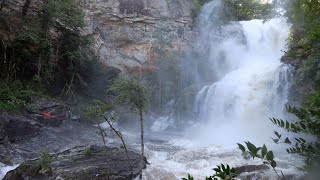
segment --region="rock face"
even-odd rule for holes
[[[33,97],[31,100],[30,104],[26,111],[26,113],[24,113],[24,116],[37,122],[45,126],[51,126],[56,127],[60,126],[63,122],[69,120],[68,117],[68,113],[70,112],[70,108],[65,104],[52,100],[46,98]]]
[[[126,156],[124,150],[120,148],[113,148],[109,147],[107,148],[96,146],[83,146],[70,149],[58,154],[52,155],[48,161],[46,170],[39,165],[40,159],[24,162],[16,169],[7,173],[3,180],[22,179],[36,180],[71,179],[83,180],[92,179],[106,179],[123,180],[130,179],[130,172]],[[133,167],[133,177],[136,177],[139,173],[140,155],[129,150],[129,155],[131,159]],[[107,172],[109,172],[109,177]]]
[[[0,144],[5,142],[7,141],[11,142],[15,142],[20,140],[27,139],[38,134],[39,134],[40,129],[42,126],[41,124],[26,118],[22,116],[13,115],[6,113],[1,113],[0,116]]]
[[[182,49],[187,49],[189,43],[192,39],[193,33],[191,29],[192,23],[192,11],[194,7],[192,1],[176,0],[82,0],[82,5],[85,10],[87,26],[84,31],[84,34],[93,34],[95,41],[95,48],[102,62],[109,66],[115,67],[128,74],[143,74],[152,72],[157,69],[154,64],[163,49],[170,49],[170,52],[178,52]]]
[[[195,7],[193,1],[177,0],[80,0],[80,3],[85,13],[86,26],[83,30],[83,35],[93,35],[95,42],[94,48],[103,63],[107,66],[116,68],[127,74],[144,74],[152,72],[158,69],[154,65],[158,58],[164,50],[178,53],[183,50],[187,50],[194,36],[194,32],[191,28],[193,23],[193,19]],[[22,0],[16,0],[14,1],[4,1],[2,12],[9,17],[13,14],[20,16],[23,14],[30,15],[35,15],[43,4],[42,0],[34,0],[29,4],[26,12],[23,11],[28,1]]]
[[[246,172],[251,172],[258,171],[256,172],[263,171],[271,169],[266,165],[262,164],[260,165],[246,165],[238,167],[235,168],[236,172],[239,174]]]

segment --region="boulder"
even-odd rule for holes
[[[36,180],[71,179],[83,180],[92,179],[108,179],[121,180],[132,179],[126,155],[124,149],[115,147],[106,147],[93,145],[91,146],[79,146],[50,156],[47,160],[47,168],[45,169],[40,165],[44,158],[40,159],[30,160],[23,163],[17,168],[7,173],[3,180],[22,179]],[[138,176],[139,172],[140,159],[140,155],[130,150],[128,153],[133,165],[133,178]]]
[[[246,172],[252,172],[259,171],[259,172],[268,170],[270,169],[267,165],[263,164],[259,165],[246,165],[238,167],[235,168],[236,172],[239,174]]]
[[[6,113],[0,113],[0,144],[8,141],[12,143],[20,140],[27,139],[36,135],[40,133],[40,129],[42,126],[41,124],[32,120],[26,118],[20,115],[14,115]]]
[[[49,126],[56,127],[61,125],[63,121],[68,120],[68,112],[70,112],[70,108],[66,105],[64,104],[51,99],[39,97],[32,97],[31,100],[30,104],[27,108],[26,113],[24,113],[24,116],[28,118],[36,121],[40,123],[45,126]]]

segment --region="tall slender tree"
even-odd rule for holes
[[[138,113],[140,117],[141,135],[141,152],[140,169],[140,173],[139,178],[142,179],[142,170],[144,166],[144,121],[143,114],[146,108],[147,104],[147,99],[146,90],[138,81],[134,80],[119,79],[112,85],[111,90],[117,93],[117,103],[124,103],[128,105],[132,108]]]

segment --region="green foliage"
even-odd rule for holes
[[[292,39],[289,41],[289,45],[296,47],[300,47],[304,49],[301,53],[305,54],[309,54],[310,52],[314,50],[314,45],[319,42],[320,34],[320,2],[316,0],[291,0],[293,1],[288,1],[286,5],[287,7],[286,15],[293,24],[292,31]]]
[[[270,19],[275,14],[274,7],[275,7],[273,3],[262,3],[256,0],[224,0],[225,8],[226,8],[226,12],[224,16],[230,20],[234,20],[238,21],[256,19]]]
[[[139,112],[143,112],[146,109],[147,105],[147,92],[145,88],[136,80],[118,79],[111,85],[110,91],[114,91],[117,95],[117,103],[122,103],[127,104],[135,110]]]
[[[86,148],[83,152],[83,156],[86,157],[90,157],[92,155],[92,151],[90,147]]]
[[[216,168],[213,168],[213,169],[215,172],[215,174],[211,176],[207,177],[206,176],[206,180],[216,180],[220,179],[225,180],[230,180],[234,179],[238,175],[235,170],[236,169],[232,168],[227,164],[227,165],[222,164],[219,166],[218,164]],[[189,174],[188,173],[188,178],[182,178],[182,180],[194,180],[194,177]]]
[[[0,80],[21,81],[26,88],[30,81],[40,87],[45,87],[48,92],[54,94],[60,94],[63,89],[80,91],[88,87],[89,76],[94,72],[93,68],[97,62],[93,51],[91,48],[91,37],[84,37],[80,35],[79,28],[83,27],[84,23],[84,15],[77,1],[71,0],[50,0],[42,2],[43,4],[36,13],[24,16],[16,16],[14,15],[7,20],[4,14],[0,14],[0,41]]]
[[[43,150],[42,150],[40,155],[40,159],[38,163],[38,167],[42,170],[47,170],[49,168],[49,164],[52,160],[52,158],[48,152],[49,151]]]
[[[0,112],[1,110],[8,111],[12,111],[16,112],[19,111],[28,105],[28,101],[29,102],[31,97],[40,96],[42,96],[42,92],[38,90],[37,91],[33,90],[30,86],[25,87],[22,83],[18,81],[15,81],[11,83],[4,82],[0,82]]]
[[[253,144],[248,141],[244,143],[247,145],[247,150],[243,145],[238,143],[238,146],[239,148],[242,152],[243,156],[245,156],[245,158],[248,158],[248,155],[254,159],[254,158],[258,158],[262,159],[264,164],[269,164],[274,168],[276,167],[276,163],[274,160],[274,156],[272,151],[268,151],[267,147],[264,145],[261,147],[257,147]]]
[[[74,28],[83,27],[84,25],[84,14],[81,9],[81,8],[76,0],[48,0],[46,4],[44,6],[42,12],[43,10],[43,23],[49,26],[54,26],[54,23],[59,22],[66,26],[68,26]]]
[[[290,36],[288,40],[289,51],[288,51],[287,55],[295,61],[298,67],[297,80],[297,86],[309,86],[315,88],[319,88],[320,80],[320,26],[320,2],[316,0],[291,0],[285,2],[286,15],[292,24]]]
[[[182,178],[182,180],[194,180],[194,177],[189,174],[188,173],[188,178]]]
[[[248,141],[244,143],[247,145],[247,150],[244,145],[238,143],[238,146],[239,148],[242,152],[242,154],[245,159],[249,159],[251,156],[254,160],[254,158],[258,158],[262,160],[264,164],[270,165],[271,166],[278,177],[280,179],[286,179],[282,172],[281,171],[282,177],[280,176],[275,168],[277,167],[277,164],[275,160],[274,161],[274,156],[273,151],[268,151],[268,150],[265,144],[261,147],[257,147],[253,144]]]
[[[112,107],[112,105],[105,103],[99,100],[93,100],[94,103],[90,105],[86,105],[86,106],[82,108],[82,115],[86,118],[88,119],[97,118],[103,117],[105,114],[105,112],[109,111]]]
[[[310,98],[311,102],[307,103],[305,108],[298,108],[287,106],[287,111],[297,117],[296,121],[290,122],[279,119],[272,118],[270,119],[275,125],[288,131],[297,134],[301,134],[302,133],[310,135],[316,137],[316,139],[312,141],[308,141],[301,137],[297,137],[291,138],[287,137],[282,139],[282,135],[275,131],[274,133],[277,138],[273,138],[275,143],[284,143],[293,145],[289,149],[288,147],[287,152],[291,154],[298,154],[306,157],[306,161],[305,168],[307,170],[319,165],[320,159],[320,140],[319,142],[320,134],[320,111],[319,106],[314,106],[319,100],[317,94],[316,94]]]
[[[259,1],[255,0],[223,0],[224,5],[221,12],[221,18],[222,22],[235,21],[239,21],[255,19],[270,19],[276,15],[278,14],[275,10],[276,5],[276,1],[272,3],[263,3]],[[205,3],[209,2],[209,0],[193,0],[193,3],[195,8],[193,11],[193,18],[195,18],[199,13],[202,7]]]

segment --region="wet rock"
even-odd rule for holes
[[[34,121],[26,118],[20,115],[14,115],[6,113],[1,113],[0,116],[0,144],[3,143],[8,142],[12,143],[18,141],[24,140],[34,136],[38,135],[42,126],[41,124]]]
[[[57,127],[52,127],[48,126],[42,127],[38,134],[29,136],[22,139],[13,143],[6,143],[0,144],[0,154],[7,158],[14,164],[19,164],[25,161],[25,160],[37,158],[39,157],[41,150],[46,150],[51,153],[56,153],[78,146],[98,144],[97,145],[103,144],[101,138],[97,133],[97,127],[91,125],[70,121],[64,121],[61,126]],[[7,165],[8,163],[2,161],[2,157],[0,160]]]
[[[246,172],[250,172],[259,171],[259,172],[269,170],[270,168],[266,165],[262,164],[260,165],[246,165],[238,167],[235,168],[236,172],[239,174]]]
[[[42,169],[39,165],[39,159],[27,161],[23,163],[16,169],[7,173],[3,180],[22,179],[36,180],[39,179],[45,180],[62,179],[75,179],[79,180],[96,179],[108,179],[123,180],[130,179],[130,172],[126,156],[124,150],[120,148],[96,146],[79,146],[51,156],[47,169]],[[129,150],[129,155],[131,159],[133,167],[133,177],[138,176],[139,172],[140,156],[139,154]],[[110,175],[108,178],[108,171]]]
[[[30,104],[24,114],[24,116],[37,122],[45,126],[51,126],[56,127],[61,125],[63,121],[68,120],[69,120],[67,115],[70,110],[70,108],[66,105],[55,100],[45,98],[33,97],[31,100]]]

